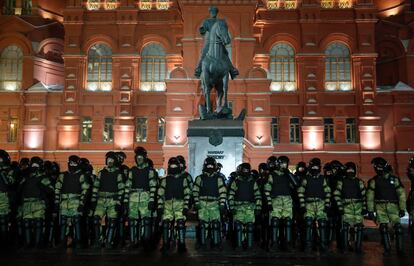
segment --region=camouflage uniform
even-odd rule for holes
[[[372,162],[378,174],[368,182],[367,195],[367,207],[371,217],[374,212],[376,213],[376,221],[380,226],[380,230],[384,247],[384,251],[385,255],[388,255],[390,251],[390,244],[388,228],[388,224],[390,223],[394,225],[394,229],[396,236],[396,247],[399,254],[403,254],[403,229],[399,219],[405,215],[406,205],[406,198],[404,188],[399,178],[393,175],[387,162],[381,158],[374,158]]]
[[[211,173],[207,172],[203,172],[203,174],[196,177],[193,189],[194,203],[195,207],[198,212],[198,216],[200,229],[200,244],[205,246],[206,236],[207,238],[206,229],[210,226],[213,245],[219,245],[221,241],[220,232],[220,221],[221,215],[226,207],[226,197],[227,193],[225,185],[220,175],[215,171]]]
[[[120,170],[114,165],[106,167],[100,171],[97,177],[94,181],[92,193],[91,205],[93,206],[94,212],[95,240],[96,241],[100,239],[101,231],[101,220],[105,215],[108,219],[108,224],[106,242],[106,246],[112,246],[113,244],[114,235],[117,222],[121,209],[121,203],[124,190],[123,176]],[[111,158],[116,159],[116,155],[110,155],[113,157],[107,157],[107,161]],[[95,246],[101,245],[99,242],[95,242]]]
[[[349,171],[344,179],[337,182],[336,188],[333,194],[338,207],[339,213],[342,213],[342,242],[341,246],[344,251],[348,251],[349,239],[349,230],[352,225],[355,229],[355,250],[360,253],[361,251],[363,232],[363,216],[366,212],[366,189],[363,181],[356,176],[356,166],[352,163],[347,163],[346,166]]]
[[[241,169],[246,169],[245,173],[241,170],[240,172],[232,183],[229,190],[229,196],[228,201],[230,210],[232,211],[236,236],[236,246],[237,248],[241,247],[244,240],[247,240],[247,245],[249,248],[253,246],[253,239],[255,215],[260,213],[262,205],[262,200],[260,190],[258,185],[250,173],[250,165],[243,163]],[[244,238],[243,230],[244,226],[246,230],[246,235]]]
[[[319,158],[313,158],[309,164],[309,171],[305,178],[302,181],[298,189],[298,194],[300,206],[304,213],[305,225],[305,251],[310,251],[312,244],[312,226],[315,220],[318,222],[318,226],[320,237],[320,246],[322,251],[325,251],[327,247],[327,237],[326,233],[327,219],[327,212],[330,206],[331,191],[327,181],[324,176],[320,174],[320,169],[321,167]]]
[[[9,230],[8,225],[9,221],[9,217],[11,209],[10,208],[9,193],[11,192],[11,188],[15,181],[14,172],[10,165],[10,158],[7,152],[0,150],[0,194],[0,247],[6,244],[8,236]]]
[[[55,204],[59,206],[60,214],[60,223],[61,231],[60,240],[63,242],[69,231],[69,225],[72,224],[74,228],[74,235],[77,242],[81,241],[81,217],[84,212],[85,201],[89,187],[89,183],[86,181],[85,176],[79,168],[73,172],[66,171],[59,176],[55,186]]]
[[[409,163],[407,169],[407,176],[411,182],[411,187],[407,201],[407,209],[409,213],[410,219],[410,225],[411,237],[412,245],[414,245],[414,196],[414,157],[412,157],[409,161]]]
[[[46,205],[45,204],[45,199],[48,193],[52,193],[54,189],[49,178],[45,174],[45,173],[41,168],[41,164],[38,168],[32,168],[29,177],[24,177],[20,185],[19,189],[21,192],[22,204],[21,213],[23,221],[25,234],[25,243],[27,246],[31,244],[32,234],[32,229],[34,229],[35,235],[35,244],[37,247],[41,243],[44,226],[45,212]]]
[[[282,169],[277,169],[269,175],[268,183],[265,186],[265,191],[270,212],[270,217],[271,239],[273,247],[276,248],[279,240],[279,229],[281,225],[283,227],[286,247],[289,248],[292,240],[292,228],[293,206],[293,201],[291,195],[292,191],[296,189],[296,182],[291,178],[290,173],[280,170]]]
[[[185,251],[185,226],[186,216],[189,209],[189,201],[191,194],[191,190],[187,180],[181,173],[179,161],[174,157],[169,160],[168,175],[160,180],[160,185],[158,191],[158,208],[160,213],[162,213],[163,227],[163,251],[167,252],[169,249],[172,236],[173,228],[175,224],[178,232],[178,242],[180,251]]]
[[[155,200],[157,183],[155,170],[149,167],[148,163],[141,163],[143,164],[132,167],[129,171],[128,177],[125,188],[125,194],[124,201],[128,211],[129,226],[130,230],[130,239],[133,244],[137,244],[140,240],[142,235],[145,241],[148,241],[151,235],[151,226],[152,212],[155,207]]]

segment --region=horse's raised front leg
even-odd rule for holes
[[[228,108],[229,108],[228,103],[228,96],[227,98],[228,90],[229,74],[226,74],[223,79],[222,86],[223,84],[223,88],[224,102],[223,107]]]

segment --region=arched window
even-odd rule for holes
[[[100,9],[100,0],[87,0],[86,6],[88,10],[96,10]]]
[[[12,45],[7,47],[2,51],[0,61],[0,90],[13,91],[20,90],[22,83],[23,58],[23,54],[20,48],[14,45]]]
[[[326,90],[331,91],[347,91],[351,90],[351,73],[350,52],[348,48],[344,44],[338,43],[331,43],[327,48],[325,52],[325,86]]]
[[[90,48],[88,53],[87,74],[87,90],[92,91],[112,91],[112,52],[111,48],[104,44],[96,44]]]
[[[296,90],[295,71],[295,53],[293,48],[288,44],[284,43],[280,43],[273,46],[270,53],[270,78],[272,79],[271,90],[274,91],[292,91]]]
[[[118,5],[118,1],[116,0],[105,0],[104,7],[107,10],[111,10],[116,9]]]
[[[267,0],[266,3],[268,9],[283,9],[281,8],[288,9],[293,9],[297,7],[297,0]]]
[[[142,51],[141,62],[141,80],[140,89],[143,91],[165,91],[166,87],[165,83],[166,73],[166,65],[165,52],[162,46],[156,43],[152,43],[145,46]]]

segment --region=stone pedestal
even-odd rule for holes
[[[194,120],[189,122],[187,133],[189,151],[188,166],[188,170],[193,177],[195,177],[201,173],[204,161],[206,157],[213,157],[223,165],[222,172],[226,177],[230,175],[243,160],[243,142],[244,136],[243,121],[235,120]]]

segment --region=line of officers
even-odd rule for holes
[[[0,149],[0,245],[8,247],[21,245],[25,247],[60,246],[112,248],[118,246],[153,248],[162,240],[162,252],[167,253],[176,247],[179,252],[185,251],[186,223],[188,216],[195,215],[198,221],[196,233],[197,239],[197,248],[221,248],[223,238],[229,239],[236,249],[252,248],[255,241],[265,249],[288,250],[301,247],[306,253],[315,250],[326,252],[335,240],[338,249],[344,252],[353,251],[362,253],[364,215],[378,224],[385,255],[389,255],[391,250],[389,228],[393,226],[397,254],[403,255],[403,228],[400,221],[408,209],[412,221],[413,209],[414,157],[410,159],[406,174],[412,182],[411,191],[407,201],[402,183],[386,160],[380,157],[374,158],[371,162],[376,174],[366,185],[357,175],[357,166],[352,161],[342,165],[337,159],[322,166],[320,158],[313,158],[308,164],[300,161],[294,174],[288,170],[289,158],[285,156],[271,156],[254,171],[248,163],[242,163],[227,179],[220,171],[221,166],[211,157],[205,158],[202,173],[194,179],[186,170],[186,162],[182,156],[169,158],[166,177],[159,177],[144,148],[138,147],[134,150],[136,165],[130,168],[123,164],[126,156],[123,152],[107,152],[106,165],[96,176],[88,159],[73,155],[68,158],[68,171],[60,172],[58,163],[43,160],[38,157],[11,162],[8,152]],[[410,232],[414,242],[414,230]]]

